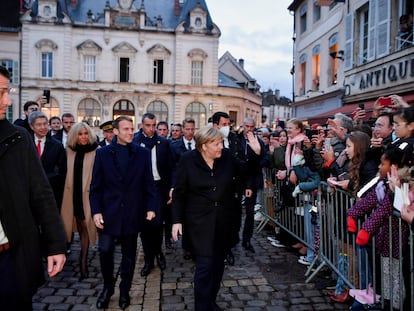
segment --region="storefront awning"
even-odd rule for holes
[[[360,103],[355,103],[351,104],[348,104],[323,113],[321,114],[310,117],[307,120],[309,124],[311,124],[318,123],[323,124],[327,123],[327,119],[329,118],[333,118],[336,113],[342,113],[350,117],[352,117],[352,113],[358,108],[359,104]],[[370,118],[372,114],[374,101],[369,101],[371,102],[364,102],[366,114],[366,119]]]

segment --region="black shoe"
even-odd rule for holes
[[[255,251],[253,247],[250,242],[251,241],[245,241],[247,242],[243,242],[243,244],[242,244],[245,249],[245,250],[249,251],[253,253],[255,253]]]
[[[130,304],[130,297],[128,293],[122,293],[121,291],[119,299],[119,307],[123,310],[127,308]]]
[[[81,281],[85,279],[89,278],[89,274],[88,270],[84,271],[81,271],[79,279],[79,281]]]
[[[96,307],[99,309],[104,309],[108,308],[109,303],[110,299],[114,292],[114,290],[112,289],[105,289],[104,287],[104,289],[101,293],[96,303]]]
[[[232,266],[234,266],[235,262],[235,260],[234,255],[231,250],[230,250],[227,255],[226,258],[227,263]]]
[[[192,259],[192,256],[190,252],[186,251],[185,250],[184,258],[185,260],[189,260]]]
[[[173,243],[171,239],[172,238],[167,238],[165,242],[165,247],[168,249],[172,249],[174,248]]]
[[[159,267],[161,270],[165,270],[166,268],[166,260],[164,254],[161,252],[160,254],[156,256],[157,263]]]
[[[141,276],[144,277],[148,276],[153,268],[154,268],[154,266],[149,264],[145,263],[144,266],[141,271]]]

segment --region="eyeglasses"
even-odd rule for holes
[[[0,87],[1,92],[0,95],[3,96],[5,94],[10,94],[15,92],[15,89],[13,88],[7,87],[9,88],[3,87],[1,89]]]

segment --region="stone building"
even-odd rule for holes
[[[323,122],[338,111],[350,115],[362,102],[369,116],[375,101],[380,97],[395,94],[400,95],[407,103],[414,103],[414,50],[413,27],[414,2],[403,0],[359,0],[355,1],[345,0],[294,0],[288,8],[294,12],[295,20],[294,39],[295,61],[294,76],[294,115],[315,122]]]
[[[18,92],[12,98],[14,103],[12,113],[13,120],[21,115],[23,102],[39,99],[44,89],[51,89],[51,102],[41,109],[50,116],[69,112],[75,115],[76,121],[85,121],[97,128],[101,123],[121,115],[130,115],[138,124],[143,113],[152,112],[160,119],[170,123],[179,122],[191,115],[196,121],[196,127],[206,125],[209,116],[219,110],[231,112],[236,123],[240,124],[247,115],[261,120],[261,98],[257,90],[231,83],[234,79],[219,72],[218,53],[220,30],[213,22],[205,0],[93,0],[44,0],[32,1],[23,1],[25,7],[21,9],[21,30],[13,35],[21,49],[14,49],[13,55],[3,53],[4,47],[0,47],[0,62],[9,60],[20,69],[20,80],[13,83]],[[5,34],[0,31],[1,41]]]

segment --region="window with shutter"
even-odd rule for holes
[[[391,11],[390,4],[390,0],[376,0],[377,8],[377,28],[376,26],[377,32],[376,36],[377,42],[377,57],[381,57],[385,56],[389,54],[390,38],[390,17]]]
[[[348,70],[352,69],[353,63],[353,48],[354,26],[354,15],[355,14],[351,13],[346,16],[345,34],[345,38],[344,59],[344,70]]]

